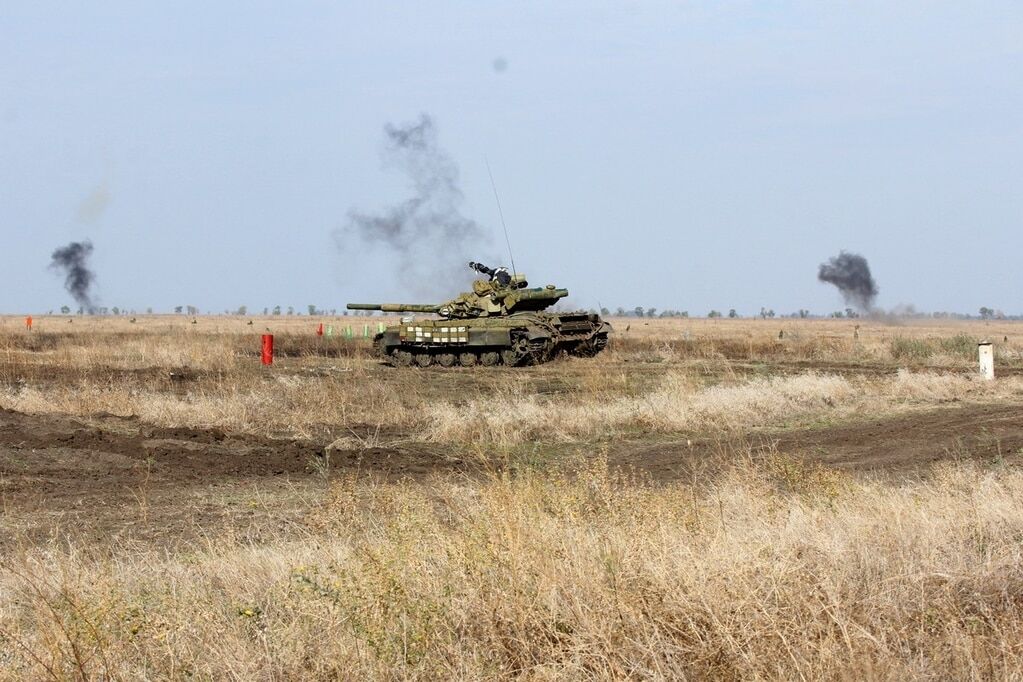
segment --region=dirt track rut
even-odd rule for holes
[[[917,412],[886,419],[875,418],[870,420],[810,429],[779,432],[754,432],[735,439],[702,439],[643,445],[611,451],[612,464],[646,473],[655,480],[687,479],[701,470],[701,463],[713,458],[714,454],[738,444],[749,444],[756,448],[775,448],[781,453],[800,456],[834,467],[859,471],[875,471],[896,474],[922,470],[935,461],[960,457],[993,461],[997,459],[1012,463],[1023,463],[1023,405],[982,405],[968,404]]]
[[[213,429],[162,429],[111,416],[82,419],[59,415],[32,415],[0,410],[0,547],[19,535],[40,536],[55,528],[80,528],[90,536],[107,540],[127,537],[170,542],[202,535],[217,524],[246,529],[257,536],[272,527],[285,528],[308,511],[310,502],[325,486],[321,467],[327,443],[299,440],[280,440]],[[882,472],[898,476],[921,471],[936,460],[963,457],[1023,464],[1023,405],[963,405],[806,430],[744,434],[739,440],[702,439],[615,444],[607,454],[612,466],[636,471],[656,481],[686,480],[712,471],[718,453],[743,442],[850,470]],[[330,452],[331,472],[352,472],[391,480],[470,471],[471,467],[448,449],[412,443],[403,446]]]

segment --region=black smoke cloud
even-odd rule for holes
[[[841,251],[838,256],[830,258],[828,262],[819,265],[818,279],[822,282],[833,284],[838,288],[846,304],[854,306],[861,311],[868,312],[872,310],[874,301],[878,293],[878,288],[871,274],[868,262],[862,255]]]
[[[65,287],[80,307],[90,314],[94,312],[96,307],[90,289],[95,279],[95,275],[88,266],[88,260],[93,250],[93,246],[90,241],[86,240],[81,242],[73,242],[54,251],[52,255],[51,268],[65,275]]]
[[[459,167],[438,144],[436,127],[431,116],[422,113],[417,122],[401,126],[385,125],[384,166],[400,171],[410,182],[413,196],[374,214],[352,209],[344,227],[335,232],[335,240],[343,252],[358,244],[381,248],[393,262],[404,285],[422,295],[441,296],[455,295],[451,288],[466,279],[468,261],[484,258],[490,253],[491,236],[487,230],[461,213],[464,197],[459,184]]]

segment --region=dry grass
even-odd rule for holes
[[[1023,473],[1008,465],[949,460],[922,475],[894,483],[828,469],[780,452],[739,447],[706,464],[713,477],[658,485],[609,473],[602,456],[537,470],[522,466],[478,478],[440,477],[406,484],[326,475],[315,480],[302,523],[254,540],[203,527],[200,542],[164,547],[90,544],[56,531],[50,543],[23,543],[0,557],[0,679],[95,678],[312,679],[606,679],[908,679],[1020,678],[1023,674]],[[524,370],[400,371],[377,365],[363,340],[316,339],[315,320],[176,319],[37,321],[37,332],[26,333],[13,318],[0,318],[0,408],[44,414],[126,414],[155,425],[223,428],[280,437],[319,436],[341,448],[374,447],[391,439],[430,441],[482,454],[530,442],[541,454],[564,442],[583,443],[578,451],[609,452],[620,439],[676,434],[727,434],[732,443],[746,434],[930,408],[954,401],[1017,403],[1023,395],[1021,327],[1010,323],[888,326],[863,322],[687,320],[619,321],[612,350],[592,361],[566,361]],[[991,384],[974,379],[971,348],[976,338],[995,338],[1002,378]],[[270,371],[258,367],[258,333],[272,324],[282,356]],[[215,495],[196,487],[189,494],[210,506]]]
[[[0,574],[0,675],[7,678],[76,677],[166,678],[471,679],[518,676],[528,679],[633,678],[820,678],[947,679],[1015,677],[1023,666],[1022,473],[960,464],[943,465],[928,481],[893,486],[854,479],[777,455],[733,454],[733,465],[715,481],[660,487],[613,479],[597,460],[572,478],[552,474],[494,478],[482,483],[439,481],[425,487],[336,481],[310,513],[304,531],[254,547],[224,537],[194,553],[164,557],[122,551],[107,557],[52,547],[5,557]]]
[[[24,412],[85,415],[104,413],[137,417],[144,422],[162,426],[213,427],[291,437],[345,433],[351,430],[411,433],[419,441],[513,445],[532,441],[561,442],[615,438],[633,432],[668,434],[733,432],[760,427],[783,427],[811,421],[846,419],[861,414],[904,411],[955,400],[988,401],[1023,395],[1023,379],[1011,376],[991,385],[968,374],[900,371],[890,376],[846,376],[810,372],[788,376],[754,376],[707,381],[686,367],[667,369],[630,390],[623,383],[601,378],[599,363],[572,381],[571,389],[548,393],[536,392],[536,377],[521,377],[509,372],[487,377],[475,372],[465,386],[443,392],[435,384],[451,377],[415,372],[381,378],[380,373],[394,374],[393,370],[355,364],[342,371],[317,374],[286,373],[257,376],[218,376],[182,392],[154,385],[150,377],[106,381],[84,380],[72,385],[15,385],[0,389],[0,407]]]
[[[412,375],[401,390],[377,380],[363,369],[332,376],[279,375],[251,380],[221,378],[206,388],[182,393],[160,390],[130,381],[103,383],[86,381],[76,386],[15,386],[0,390],[0,407],[24,412],[86,415],[104,413],[137,417],[144,422],[162,426],[213,427],[292,437],[371,430],[412,432],[422,441],[511,445],[538,440],[557,442],[614,438],[633,431],[661,434],[732,431],[847,418],[866,413],[903,411],[953,400],[993,400],[1023,395],[1023,380],[1014,376],[990,385],[968,375],[899,372],[893,376],[869,378],[810,373],[791,376],[757,377],[706,386],[685,370],[669,371],[650,383],[650,389],[631,397],[605,387],[547,395],[533,393],[529,382],[509,375],[490,381],[486,391],[478,389],[436,397],[426,385],[430,375]]]
[[[971,380],[973,339],[995,330],[985,325],[947,327],[874,327],[835,322],[683,320],[621,321],[612,351],[591,362],[565,362],[528,370],[398,371],[378,365],[363,339],[316,338],[312,320],[258,320],[250,328],[241,318],[203,319],[199,326],[178,318],[146,320],[134,325],[122,320],[75,319],[75,330],[47,331],[47,319],[33,335],[15,328],[8,317],[5,334],[0,327],[0,407],[28,412],[85,415],[104,413],[133,417],[161,426],[214,427],[288,437],[335,436],[353,431],[406,432],[423,441],[512,445],[534,440],[573,441],[616,437],[634,431],[661,433],[721,432],[760,426],[775,427],[810,421],[841,419],[867,412],[901,410],[954,399],[1000,399],[1021,393],[1023,383],[1014,376],[988,386]],[[277,333],[278,363],[269,372],[257,365],[258,332],[270,325],[289,325]],[[998,344],[1001,366],[1016,367],[1017,349],[1013,341]],[[351,318],[336,324],[377,324],[369,318]],[[1017,327],[1002,322],[998,330],[1016,338]],[[779,367],[793,369],[789,375],[771,374]],[[776,327],[787,331],[781,340],[773,336]]]
[[[896,413],[922,406],[963,399],[990,400],[1023,395],[1023,382],[1014,378],[995,384],[984,383],[971,376],[940,374],[914,374],[904,371],[883,379],[848,379],[841,376],[810,373],[787,377],[756,378],[732,384],[700,387],[685,373],[669,373],[648,393],[633,397],[617,397],[611,391],[594,399],[553,398],[516,393],[483,397],[459,404],[438,403],[425,406],[427,421],[422,430],[426,438],[442,442],[463,441],[509,445],[534,441],[557,442],[616,438],[631,433],[657,434],[742,432],[765,427],[793,427],[813,421],[846,419],[859,414]]]

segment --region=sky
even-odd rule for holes
[[[714,309],[830,312],[845,307],[835,289],[816,280],[818,265],[844,248],[865,255],[880,289],[879,306],[975,312],[982,306],[1023,314],[1023,2],[594,2],[110,2],[6,2],[0,10],[0,313],[40,313],[73,304],[60,275],[48,268],[53,250],[74,240],[91,239],[96,296],[103,306],[168,311],[180,304],[216,312],[239,307],[343,308],[346,301],[409,301],[457,293],[466,281],[449,273],[454,259],[504,257],[507,252],[487,163],[493,172],[517,269],[534,283],[566,286],[576,307],[656,306],[703,314]],[[458,170],[461,215],[482,226],[481,242],[416,250],[413,284],[398,258],[345,232],[352,212],[379,213],[414,196],[410,181],[387,157],[385,126],[414,124],[425,113],[434,122],[439,146]]]

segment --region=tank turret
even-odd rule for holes
[[[568,296],[568,290],[550,285],[530,289],[524,275],[510,275],[506,268],[490,268],[479,263],[469,262],[471,269],[490,276],[489,280],[478,279],[473,282],[473,290],[441,304],[409,304],[387,303],[380,304],[348,303],[347,308],[353,310],[374,310],[389,312],[435,313],[449,319],[462,319],[508,315],[518,312],[543,310],[553,305],[560,299]]]

